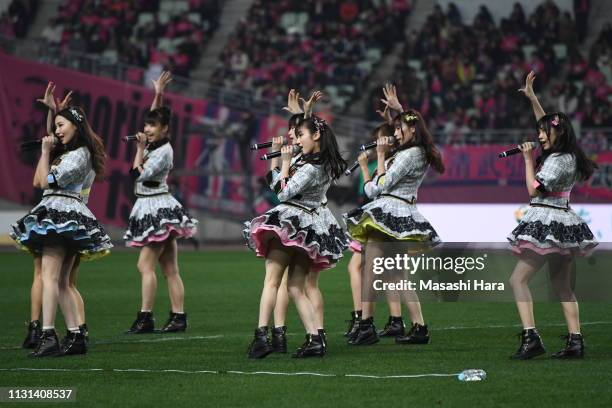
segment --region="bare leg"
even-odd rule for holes
[[[43,292],[42,303],[43,329],[50,328],[54,328],[56,312],[58,303],[59,289],[58,283],[65,254],[64,248],[59,246],[46,246],[43,248],[42,261],[42,272]]]
[[[75,259],[75,254],[66,254],[62,266],[59,281],[59,303],[68,330],[77,328],[79,324],[77,320],[77,306],[74,300],[71,290],[70,291],[69,279]]]
[[[317,335],[318,333],[315,321],[315,312],[312,304],[305,292],[306,280],[311,264],[311,262],[307,255],[300,251],[295,251],[293,258],[292,258],[289,270],[288,285],[289,293],[295,305],[307,333]]]
[[[425,325],[424,320],[419,299],[417,293],[413,291],[405,291],[403,294],[404,301],[407,307],[408,311],[409,317],[412,323],[417,323],[420,325]]]
[[[288,290],[287,285],[288,273],[288,269],[286,269],[283,274],[280,286],[277,293],[276,301],[273,312],[274,316],[274,323],[275,327],[280,327],[285,326],[289,302]]]
[[[519,259],[510,278],[510,284],[513,290],[518,312],[524,329],[525,328],[531,328],[535,327],[535,320],[533,312],[533,303],[531,293],[528,284],[533,275],[541,268],[544,262],[544,258],[539,256],[532,256]]]
[[[156,269],[156,265],[163,249],[163,244],[153,243],[142,247],[140,252],[137,267],[141,275],[141,280],[142,284],[141,291],[142,296],[141,305],[141,311],[152,311],[154,303],[157,288]]]
[[[362,291],[370,291],[370,296],[375,296],[371,289],[374,281],[374,259],[380,257],[384,256],[384,252],[382,246],[386,238],[383,234],[375,232],[371,232],[367,239],[367,243],[363,245],[363,251],[362,255],[363,259],[361,276],[362,278]],[[376,302],[368,301],[362,301],[362,319],[365,320],[374,316]]]
[[[561,302],[561,305],[568,329],[568,333],[580,334],[579,306],[574,293],[571,287],[571,276],[572,258],[557,256],[550,259],[549,264],[549,274],[553,287]]]
[[[69,289],[71,293],[74,303],[76,307],[76,314],[75,316],[77,323],[79,326],[85,323],[85,310],[83,298],[77,288],[77,280],[80,262],[80,257],[76,256],[69,278]]]
[[[31,316],[30,321],[40,320],[41,311],[42,305],[43,288],[42,275],[42,255],[35,255],[33,259],[34,267],[34,271],[33,280],[31,288]]]
[[[179,273],[178,260],[178,251],[176,239],[169,239],[164,244],[163,250],[159,258],[161,269],[165,276],[167,281],[168,290],[172,308],[172,312],[177,313],[184,313],[184,286]]]
[[[402,315],[401,307],[401,303],[398,299],[399,299],[399,295],[395,296],[392,296],[392,294],[388,292],[387,295],[387,302],[390,316],[399,317],[403,316]]]
[[[312,305],[314,312],[314,319],[315,329],[324,329],[324,302],[322,294],[319,288],[318,284],[320,273],[318,272],[309,271],[306,277],[305,285],[305,292]]]
[[[349,276],[351,288],[353,303],[353,310],[361,310],[362,305],[361,302],[361,269],[362,257],[361,253],[354,252],[349,262],[348,267]]]
[[[267,326],[271,315],[274,309],[280,284],[282,280],[283,274],[291,259],[291,255],[290,250],[282,246],[277,239],[271,240],[265,263],[266,271],[260,302],[259,318],[258,327]]]

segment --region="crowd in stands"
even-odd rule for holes
[[[0,35],[9,38],[24,38],[35,17],[39,4],[39,0],[11,0],[6,10],[0,9]]]
[[[583,47],[588,31],[589,0],[574,0],[572,12],[560,9],[552,0],[543,0],[529,16],[517,2],[510,15],[496,22],[486,5],[481,6],[473,21],[465,21],[459,8],[451,2],[445,11],[437,4],[420,29],[405,33],[404,25],[412,8],[411,0],[254,0],[246,15],[238,24],[221,54],[210,82],[230,89],[252,93],[257,100],[283,103],[288,89],[323,89],[339,112],[358,99],[372,71],[383,56],[399,44],[402,48],[399,61],[390,79],[397,87],[400,99],[406,105],[420,110],[433,128],[452,134],[473,129],[528,128],[534,125],[528,102],[518,91],[528,71],[534,70],[537,76],[535,87],[547,110],[563,110],[581,127],[612,127],[612,26],[607,24],[587,51]],[[138,66],[139,80],[147,84],[164,69],[170,69],[177,76],[189,77],[205,45],[219,25],[221,0],[60,0],[57,15],[52,17],[41,35],[46,43],[76,52],[100,54],[108,61]],[[38,8],[39,0],[12,0],[0,19],[0,34],[11,37],[25,36]],[[380,87],[375,87],[365,116],[371,120],[379,120],[376,110],[380,108]]]
[[[358,95],[365,81],[382,56],[389,51],[403,37],[404,23],[411,8],[411,2],[407,0],[255,0],[244,19],[238,25],[227,45],[214,72],[212,82],[236,89],[255,90],[257,98],[272,100],[286,98],[287,89],[327,89],[333,103],[349,103]]]
[[[111,62],[118,62],[158,71],[163,67],[171,70],[177,76],[188,76],[191,70],[198,61],[201,51],[219,25],[220,0],[160,1],[156,0],[62,0],[59,6],[58,14],[50,20],[41,37],[50,44],[61,46],[76,52],[101,54]]]
[[[543,100],[546,109],[566,111],[577,124],[587,127],[612,127],[612,112],[609,100],[612,81],[612,30],[609,24],[605,27],[588,55],[582,54],[580,45],[586,34],[584,9],[575,11],[576,20],[569,11],[562,11],[551,1],[547,0],[539,5],[528,17],[519,3],[515,4],[511,15],[496,24],[487,7],[482,6],[471,24],[466,24],[456,6],[450,3],[445,13],[438,4],[420,31],[412,31],[406,40],[401,59],[395,70],[392,80],[397,86],[399,97],[405,104],[421,111],[434,128],[447,130],[447,134],[481,128],[528,128],[534,125],[529,103],[517,90],[523,86],[526,74],[533,69],[536,73],[536,91]],[[379,119],[374,111],[380,108],[380,88],[372,93],[367,114],[371,120]],[[584,7],[584,1],[575,1],[576,7]]]

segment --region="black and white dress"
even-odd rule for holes
[[[378,231],[393,240],[425,242],[433,246],[441,241],[434,228],[419,212],[416,206],[417,193],[429,166],[422,147],[410,147],[396,153],[385,161],[385,173],[378,175],[363,186],[368,197],[375,197],[372,201],[344,215],[348,233],[352,240],[362,243],[366,242],[371,231]]]
[[[154,242],[162,242],[171,237],[178,237],[189,238],[195,234],[198,221],[190,217],[186,210],[169,192],[169,188],[166,181],[168,175],[173,166],[173,150],[168,140],[165,139],[159,142],[150,144],[145,150],[143,158],[143,172],[138,174],[138,170],[133,169],[131,173],[135,180],[135,192],[137,199],[130,214],[128,222],[128,228],[123,237],[127,246],[136,247],[141,247]]]
[[[281,203],[263,214],[245,223],[244,235],[248,246],[255,251],[257,256],[266,257],[270,239],[278,238],[283,246],[301,248],[312,261],[311,271],[319,271],[333,267],[342,256],[347,244],[343,231],[326,204],[326,193],[332,182],[321,165],[309,163],[305,158],[293,160],[291,175],[287,181],[281,180],[279,170],[274,170],[268,174],[268,180]]]
[[[83,201],[82,192],[86,192],[87,198],[95,175],[92,170],[91,153],[86,147],[80,147],[62,154],[52,165],[48,177],[49,188],[44,191],[42,200],[25,216],[12,225],[11,237],[17,242],[20,247],[33,253],[40,254],[44,246],[52,245],[61,246],[78,253],[83,260],[88,260],[107,255],[112,245],[109,237]]]
[[[529,207],[521,219],[518,226],[512,231],[508,237],[512,250],[518,254],[523,254],[526,249],[542,255],[552,253],[559,253],[567,255],[587,255],[598,243],[585,221],[570,208],[569,201],[571,191],[576,181],[577,171],[576,160],[573,154],[567,153],[554,153],[546,158],[536,173],[534,186],[539,192],[538,196],[531,199]]]

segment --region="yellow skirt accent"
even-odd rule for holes
[[[112,252],[111,251],[107,249],[97,252],[79,252],[80,258],[80,260],[85,261],[91,261],[99,259],[108,255]]]
[[[398,241],[402,241],[423,242],[429,240],[427,235],[414,235],[406,237],[398,237],[391,234],[380,226],[366,213],[365,217],[361,219],[359,223],[355,225],[347,225],[348,231],[352,239],[362,243],[366,243],[372,231],[376,231],[381,233],[393,240]]]
[[[108,255],[112,252],[107,249],[101,251],[97,252],[87,252],[85,251],[81,252],[77,252],[78,256],[79,256],[81,261],[91,261],[99,259]],[[18,242],[14,242],[17,249],[21,250],[30,254],[33,256],[41,256],[42,252],[38,251],[34,251],[26,246]]]

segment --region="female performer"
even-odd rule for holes
[[[41,202],[12,227],[11,237],[21,246],[36,254],[41,254],[42,286],[42,310],[43,320],[41,337],[31,357],[43,357],[55,355],[84,354],[86,350],[84,333],[79,330],[79,324],[74,300],[69,289],[69,277],[76,257],[87,259],[106,255],[112,246],[110,239],[91,212],[82,201],[81,191],[92,169],[96,173],[96,179],[101,180],[104,174],[105,156],[102,140],[94,133],[81,109],[72,107],[58,111],[54,118],[55,135],[42,138],[41,153],[34,177],[35,185],[45,190]],[[58,301],[68,328],[68,334],[60,346],[55,329],[55,316]]]
[[[154,83],[155,95],[150,111],[146,114],[144,131],[137,134],[138,143],[131,174],[135,182],[135,192],[137,199],[129,216],[128,227],[124,237],[127,246],[140,248],[140,252],[137,267],[141,275],[141,309],[127,333],[132,334],[150,333],[154,331],[153,307],[157,288],[156,267],[158,262],[167,281],[171,307],[168,322],[161,328],[160,333],[185,331],[187,327],[187,317],[184,311],[184,288],[178,266],[178,251],[176,238],[190,238],[196,233],[197,220],[191,218],[181,204],[170,194],[166,179],[173,165],[173,150],[169,140],[170,110],[162,105],[164,89],[171,80],[170,72],[164,71]]]
[[[306,282],[309,273],[331,268],[337,262],[346,246],[345,237],[330,210],[321,204],[332,181],[340,176],[346,167],[346,163],[339,153],[335,135],[325,121],[316,116],[299,121],[296,134],[304,158],[290,166],[295,146],[286,146],[281,149],[282,166],[275,190],[281,203],[249,223],[247,236],[250,247],[255,249],[257,256],[266,257],[266,274],[260,302],[259,324],[248,352],[249,358],[263,358],[273,351],[268,335],[268,321],[273,310],[284,271],[288,268],[288,291],[295,304],[307,334],[306,341],[292,356],[299,358],[325,355],[324,340],[317,330],[317,320],[312,301],[305,294]]]
[[[412,109],[401,113],[394,119],[395,129],[394,140],[389,137],[382,137],[377,140],[377,176],[365,184],[364,188],[369,196],[376,197],[373,201],[345,215],[349,235],[354,240],[366,245],[365,266],[369,277],[372,273],[374,256],[378,251],[366,251],[376,248],[379,242],[419,242],[432,246],[440,242],[438,235],[432,226],[418,211],[416,205],[417,191],[430,165],[441,174],[444,170],[441,155],[433,143],[433,139],[420,113]],[[402,344],[424,344],[429,342],[429,332],[424,322],[419,301],[415,292],[404,296],[412,323],[410,330],[405,336],[396,337],[396,342]],[[362,345],[373,344],[379,341],[373,320],[374,302],[362,301],[363,314],[358,331],[348,342],[352,345]],[[393,86],[387,85],[384,89],[385,96],[384,103],[392,109],[403,110],[398,100]],[[385,154],[393,148],[389,160],[385,160]]]
[[[534,71],[527,75],[525,87],[520,90],[530,101],[537,121],[538,138],[543,152],[534,162],[532,157],[533,143],[524,143],[520,145],[525,162],[526,186],[531,198],[530,206],[517,226],[508,237],[512,248],[519,258],[510,280],[523,328],[519,348],[512,358],[521,360],[530,359],[546,352],[535,326],[532,299],[528,284],[532,276],[548,261],[551,284],[560,299],[568,330],[564,349],[554,354],[555,359],[582,358],[584,354],[584,343],[579,320],[579,307],[570,284],[572,256],[587,254],[598,244],[586,222],[569,207],[569,196],[576,181],[587,181],[598,166],[585,155],[578,144],[569,118],[563,113],[545,114],[533,90]]]
[[[351,318],[348,322],[348,328],[344,336],[350,339],[354,337],[357,333],[362,316],[362,307],[361,298],[362,282],[361,277],[363,265],[362,246],[358,241],[350,241],[349,248],[353,253],[349,262],[348,267],[354,309],[351,314]],[[390,314],[384,329],[378,332],[378,337],[395,337],[405,335],[405,326],[401,314],[401,303],[393,298],[388,292],[387,301]],[[384,136],[392,135],[394,130],[390,116],[389,108],[385,108],[384,112],[379,112],[386,122],[379,125],[372,132],[372,139],[375,141]],[[372,176],[376,177],[376,168],[373,174],[370,173],[370,167],[368,164],[369,149],[359,155],[358,161],[364,183],[371,182]],[[374,198],[366,195],[368,199]]]

